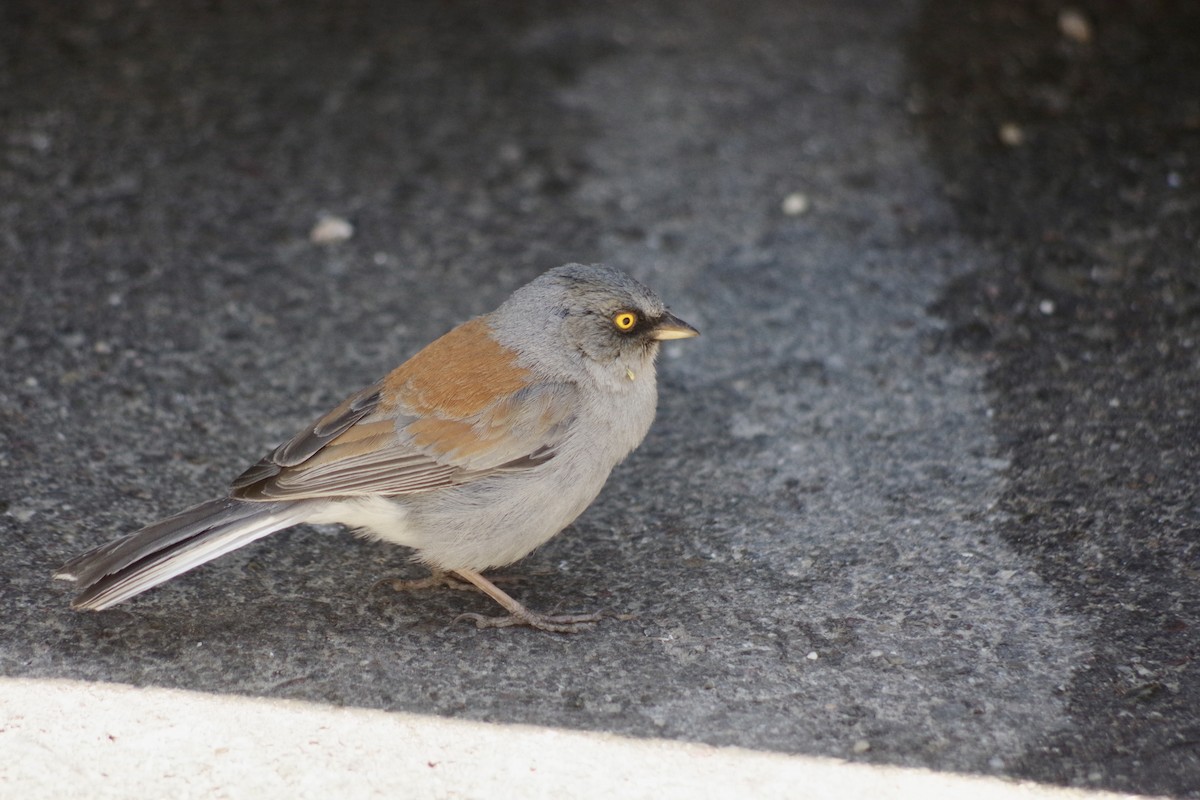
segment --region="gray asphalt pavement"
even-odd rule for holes
[[[305,2],[249,5],[7,4],[0,13],[0,522],[0,669],[3,712],[29,720],[29,698],[62,680],[187,690],[188,719],[292,719],[286,700],[363,711],[361,731],[384,731],[386,719],[471,722],[472,752],[500,753],[484,724],[633,737],[620,747],[731,746],[775,755],[728,761],[734,776],[791,775],[800,756],[1091,788],[1200,797],[1197,499],[1197,179],[1195,13],[1183,4],[1079,3],[1083,30],[1044,2],[657,2],[633,4]],[[666,348],[656,427],[579,522],[508,572],[525,578],[512,592],[535,609],[610,609],[618,616],[577,637],[473,629],[454,615],[491,609],[486,598],[448,591],[398,596],[374,585],[383,577],[420,575],[402,551],[328,527],[273,535],[112,611],[77,615],[49,574],[73,554],[212,495],[275,443],[457,322],[489,309],[540,271],[566,261],[611,262],[644,279],[704,336]],[[27,724],[0,726],[0,739],[95,772],[97,762],[49,721],[41,738]],[[313,227],[328,216],[351,223],[349,239],[314,242]],[[487,793],[454,781],[419,785],[431,797]],[[1,777],[52,794],[57,783],[10,768]],[[678,791],[706,780],[685,753]],[[183,767],[207,763],[177,730]],[[517,779],[492,763],[497,786]],[[762,791],[787,795],[783,778]]]

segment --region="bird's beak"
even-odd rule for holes
[[[650,337],[660,341],[665,340],[691,338],[699,335],[699,331],[691,325],[676,317],[669,312],[665,312],[659,320],[649,332]]]

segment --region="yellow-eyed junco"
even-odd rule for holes
[[[54,577],[76,582],[83,590],[71,604],[77,609],[102,610],[268,534],[302,523],[341,523],[374,538],[408,546],[435,574],[423,586],[453,577],[473,584],[510,612],[501,618],[469,615],[479,627],[525,626],[570,633],[599,618],[599,614],[547,615],[531,612],[483,576],[481,571],[515,562],[565,528],[594,500],[614,467],[642,442],[656,413],[656,358],[661,340],[695,337],[697,330],[671,314],[654,293],[619,270],[607,266],[570,264],[551,270],[519,289],[494,312],[468,321],[435,340],[380,381],[356,393],[235,479],[228,496],[201,504],[72,559]]]

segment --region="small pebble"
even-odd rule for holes
[[[819,656],[816,651],[811,651],[813,652],[808,653],[806,657],[809,660],[818,660]]]
[[[1025,137],[1023,129],[1015,123],[1011,122],[1006,122],[999,127],[998,132],[998,137],[1001,143],[1010,147],[1018,147],[1024,143]]]
[[[802,193],[794,192],[785,197],[782,204],[782,209],[785,214],[789,216],[801,216],[805,214],[809,211],[811,206],[808,197]]]
[[[1088,20],[1080,10],[1072,8],[1067,8],[1060,11],[1058,18],[1058,27],[1062,35],[1080,44],[1087,44],[1091,42],[1093,34],[1091,25]]]
[[[343,218],[334,216],[325,216],[320,219],[310,232],[309,237],[312,242],[318,244],[328,244],[340,242],[350,239],[354,233],[353,225]]]
[[[1056,307],[1053,301],[1047,299],[1039,302],[1038,309],[1043,315],[1052,315],[1055,311]]]
[[[857,740],[852,747],[852,752],[859,754],[868,752],[871,748],[870,742],[866,740]]]
[[[40,132],[31,132],[28,137],[28,143],[33,149],[39,153],[44,153],[50,150],[52,143],[51,137],[47,134]]]
[[[17,507],[8,508],[7,514],[22,523],[26,523],[32,520],[36,516],[37,511],[31,508]]]

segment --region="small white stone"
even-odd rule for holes
[[[785,214],[789,216],[801,216],[805,214],[810,210],[811,206],[809,199],[804,193],[794,192],[787,195],[782,202],[782,209]]]
[[[1016,122],[1005,122],[999,128],[997,134],[1001,143],[1009,147],[1018,147],[1024,143],[1025,137],[1023,129]]]
[[[1043,300],[1038,303],[1038,308],[1041,313],[1045,315],[1052,315],[1055,311],[1055,303],[1051,300]]]
[[[15,507],[7,509],[7,514],[22,523],[26,523],[32,520],[36,516],[37,511],[31,508]]]
[[[871,748],[870,742],[864,739],[865,740],[857,740],[852,747],[852,752],[859,754],[868,752]]]
[[[344,218],[333,216],[325,216],[320,218],[309,234],[310,241],[317,244],[328,244],[340,242],[350,239],[354,233],[353,225]]]
[[[770,434],[772,431],[769,426],[757,420],[750,419],[742,415],[738,414],[733,418],[730,428],[730,432],[733,437],[739,439],[749,439]]]
[[[816,651],[812,651],[806,655],[806,659],[815,661],[820,657]]]
[[[1058,18],[1058,26],[1061,34],[1070,39],[1081,44],[1088,44],[1092,39],[1092,28],[1090,23],[1080,10],[1073,8],[1067,8],[1060,11]]]

